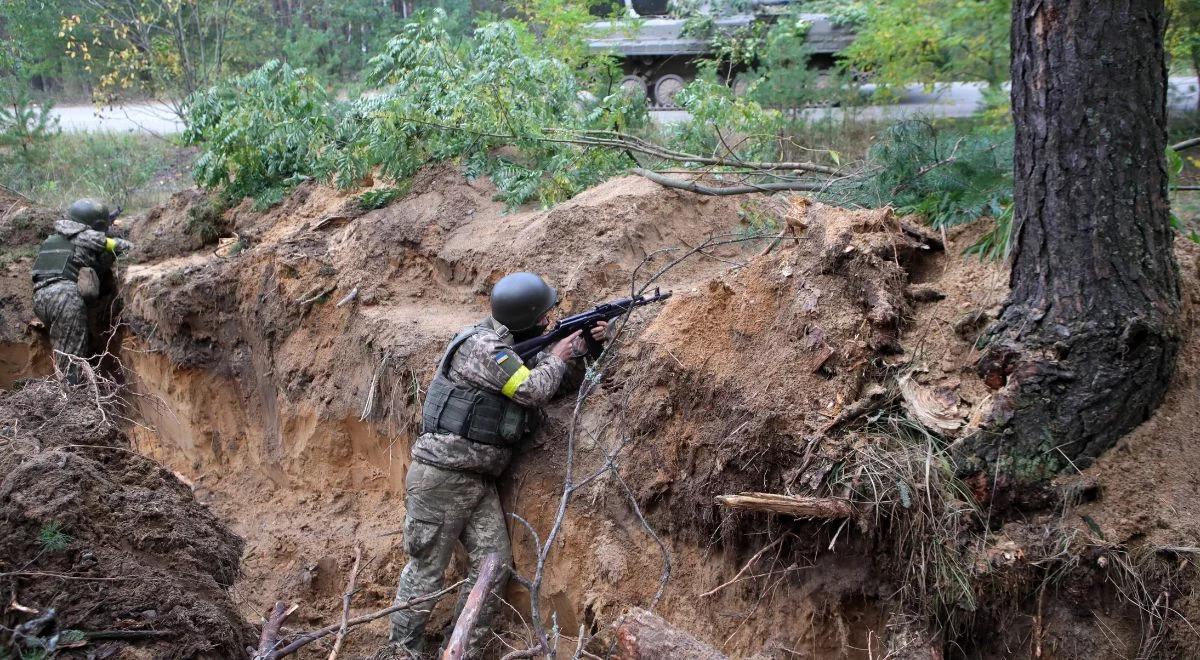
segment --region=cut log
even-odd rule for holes
[[[725,660],[726,656],[687,633],[677,629],[663,619],[645,610],[635,608],[620,618],[616,625],[616,639],[615,660],[655,660],[675,658],[686,658],[694,660]]]
[[[470,634],[478,622],[483,607],[489,597],[498,576],[505,569],[498,554],[493,553],[486,556],[481,565],[476,582],[469,594],[455,625],[449,642],[442,656],[442,660],[460,660],[467,656]]]
[[[735,509],[776,513],[801,518],[835,519],[853,517],[854,510],[848,501],[842,499],[793,496],[765,493],[742,493],[735,495],[724,495],[714,498],[718,504]]]

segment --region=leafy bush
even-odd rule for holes
[[[509,207],[535,200],[548,205],[567,198],[628,166],[625,155],[608,150],[586,148],[553,139],[560,129],[621,128],[645,124],[645,105],[615,89],[606,94],[582,75],[605,67],[574,68],[553,54],[554,44],[541,41],[521,23],[511,21],[485,24],[468,39],[456,38],[449,30],[446,14],[438,9],[408,23],[371,62],[369,82],[384,92],[347,103],[335,103],[308,73],[277,62],[193,97],[186,138],[206,149],[197,162],[196,179],[201,185],[223,188],[230,197],[250,196],[268,204],[305,178],[316,178],[348,189],[376,167],[387,180],[404,181],[426,163],[450,160],[464,163],[473,175],[492,175]],[[513,148],[509,155],[499,155],[499,147]]]
[[[190,99],[184,140],[190,144],[203,144],[205,149],[195,163],[195,179],[201,186],[222,187],[229,198],[253,197],[260,200],[280,199],[295,184],[309,177],[325,178],[333,168],[328,148],[335,136],[339,107],[315,79],[304,70],[273,60],[255,71],[199,93]]]

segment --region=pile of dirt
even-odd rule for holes
[[[208,510],[196,502],[189,487],[163,467],[131,450],[108,403],[101,404],[87,388],[64,388],[50,381],[35,381],[15,392],[0,392],[0,518],[6,531],[0,538],[0,578],[8,603],[2,613],[6,648],[34,650],[57,635],[61,648],[81,648],[91,657],[108,657],[117,649],[137,649],[138,657],[236,657],[253,640],[253,633],[232,602],[228,590],[237,577],[243,542]],[[43,625],[27,625],[17,639],[12,631],[43,617]]]
[[[38,246],[51,232],[57,213],[0,190],[0,389],[10,387],[17,378],[44,375],[52,371],[48,351],[39,339],[39,333],[28,324],[34,317],[32,309],[32,287],[29,271]]]
[[[642,502],[659,512],[661,524],[669,529],[710,531],[722,518],[713,496],[748,491],[821,494],[826,474],[844,452],[844,438],[830,439],[842,416],[864,398],[876,397],[887,367],[881,361],[900,352],[900,329],[912,306],[904,295],[907,270],[933,253],[929,242],[906,234],[890,210],[849,211],[799,200],[788,223],[799,232],[794,242],[707,281],[701,289],[676,296],[635,343],[627,368],[615,379],[630,389],[627,405],[628,426],[650,441],[642,448],[650,459],[629,465]]]

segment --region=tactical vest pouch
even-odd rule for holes
[[[434,378],[428,389],[422,412],[423,433],[451,433],[479,443],[498,446],[509,446],[521,440],[532,428],[530,421],[533,416],[523,407],[501,395],[453,382],[439,372]]]
[[[74,246],[68,238],[60,234],[56,233],[46,239],[40,247],[32,269],[32,276],[35,283],[57,278],[68,280],[73,282],[77,281],[80,267],[74,256]]]

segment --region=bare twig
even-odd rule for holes
[[[341,626],[337,633],[332,650],[327,660],[336,660],[341,648],[348,629],[348,622],[352,597],[356,591],[356,584],[362,553],[362,547],[356,544],[354,549],[355,553],[355,560],[347,581],[347,587],[343,595],[343,604]]]
[[[409,609],[424,603],[437,600],[464,584],[466,580],[461,580],[438,591],[368,614],[351,619],[345,623],[347,628],[352,628],[386,616],[394,612]],[[341,627],[341,623],[328,626],[315,631],[301,634],[288,644],[264,657],[262,660],[275,660],[292,654],[304,646],[316,640],[337,632]]]
[[[302,308],[308,307],[336,289],[336,284],[329,284],[322,287],[319,286],[313,290],[305,297],[296,302]]]
[[[722,584],[702,594],[701,597],[707,597],[713,595],[728,586],[738,581],[763,554],[783,541],[784,536],[781,536],[774,541],[764,546],[749,559],[733,578]]]

